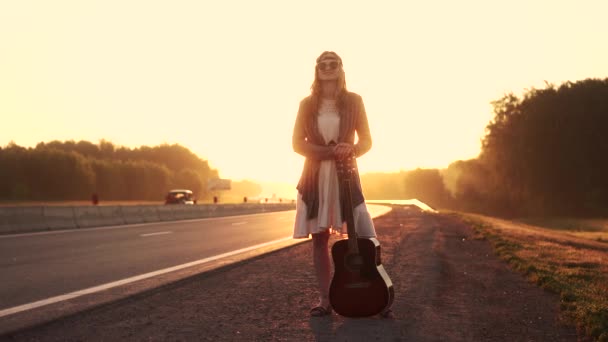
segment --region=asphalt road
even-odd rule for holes
[[[133,277],[211,258],[270,242],[291,237],[295,211],[280,212],[169,222],[152,223],[124,226],[0,236],[0,311],[16,307]],[[385,206],[368,205],[373,218],[387,210]]]
[[[163,269],[291,236],[294,215],[294,211],[270,213],[125,226],[15,235],[9,236],[0,236],[0,272],[2,280],[0,284],[0,310],[83,289]]]

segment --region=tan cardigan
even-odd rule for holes
[[[294,128],[292,139],[293,150],[306,158],[301,176],[297,188],[307,206],[308,211],[307,215],[308,219],[315,218],[318,214],[319,200],[318,181],[321,160],[333,159],[332,147],[326,145],[317,127],[317,118],[318,112],[311,95],[301,100]],[[337,143],[344,142],[354,144],[355,156],[359,157],[370,150],[372,141],[366,113],[362,98],[357,93],[347,92],[342,99],[343,103],[339,111],[340,119],[339,135]],[[352,201],[353,207],[364,201],[358,170],[355,161],[355,171],[351,180]],[[358,139],[355,145],[355,131]]]

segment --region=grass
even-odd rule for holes
[[[608,342],[608,220],[541,219],[509,221],[480,215],[457,213],[461,218],[473,227],[477,238],[488,240],[493,246],[498,256],[504,260],[514,269],[539,286],[560,296],[561,315],[563,319],[577,326],[579,332],[597,341]]]
[[[567,218],[528,218],[517,220],[520,222],[555,230],[559,230],[570,235],[608,243],[608,219],[589,219]]]

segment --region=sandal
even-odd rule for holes
[[[333,310],[332,310],[331,306],[326,307],[328,308],[322,306],[318,306],[313,308],[310,310],[310,315],[313,317],[321,317],[326,316],[331,314]]]
[[[378,315],[383,318],[394,318],[394,315],[392,309],[391,310],[390,308],[383,311]]]

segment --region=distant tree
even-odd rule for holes
[[[0,199],[8,200],[19,199],[25,199],[29,197],[30,187],[27,182],[24,172],[24,165],[27,155],[27,149],[24,148],[17,145],[11,141],[7,146],[0,151]]]
[[[406,198],[415,198],[433,207],[443,207],[449,204],[450,196],[444,185],[442,177],[438,169],[418,169],[407,172],[404,179],[404,192]]]
[[[444,170],[441,173],[446,190],[449,192],[450,196],[448,207],[459,210],[496,214],[502,212],[504,204],[502,200],[504,189],[493,179],[492,174],[478,159],[473,159],[464,161],[460,160],[452,163]]]
[[[532,89],[525,93],[522,100],[510,94],[494,102],[495,119],[487,126],[486,135],[483,140],[480,161],[484,167],[492,172],[491,176],[501,187],[510,209],[521,208],[525,214],[596,215],[606,213],[608,206],[608,162],[605,156],[608,155],[608,135],[604,132],[608,125],[608,80],[589,79],[573,83],[569,82],[558,87],[548,84],[545,89]]]
[[[175,177],[173,181],[173,188],[179,188],[192,190],[196,194],[200,194],[203,189],[203,184],[200,177],[199,173],[198,173],[191,169],[183,169],[177,172]]]
[[[103,200],[161,200],[169,189],[176,186],[188,188],[198,193],[199,198],[210,197],[209,193],[202,187],[209,179],[218,178],[218,171],[210,168],[207,162],[185,148],[176,144],[132,149],[114,146],[111,142],[102,139],[98,145],[85,141],[76,142],[72,140],[63,142],[55,140],[47,143],[41,142],[34,148],[27,149],[19,146],[12,142],[7,146],[0,149],[0,199],[19,200],[41,199],[45,200],[62,199],[89,199],[93,192],[98,193]]]
[[[87,159],[75,152],[69,152],[53,149],[46,150],[30,150],[24,164],[23,170],[29,189],[29,197],[32,199],[49,200],[53,199],[68,200],[73,200],[87,198],[92,192],[95,176]]]
[[[115,200],[127,198],[126,191],[126,181],[121,172],[121,161],[101,160],[95,160],[91,162],[91,166],[94,171],[96,176],[96,180],[94,188],[94,193],[97,193],[99,197],[106,200],[111,199]]]
[[[99,143],[100,158],[103,159],[112,159],[114,158],[115,148],[114,144],[110,142],[103,139],[101,139]]]

